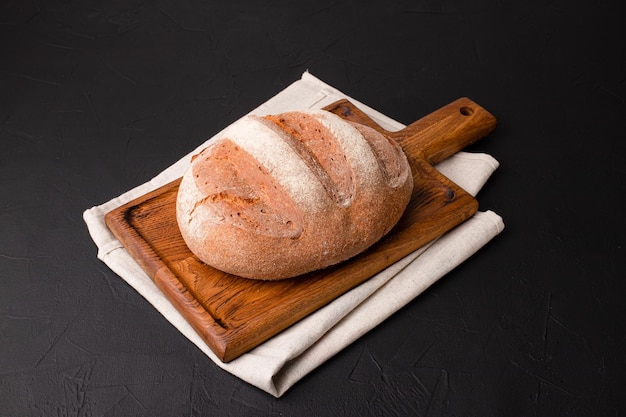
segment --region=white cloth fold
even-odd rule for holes
[[[103,204],[86,210],[83,215],[90,234],[98,249],[98,257],[144,297],[171,323],[220,367],[247,382],[278,398],[303,377],[415,298],[433,283],[473,254],[503,230],[504,224],[500,216],[491,211],[480,212],[442,237],[411,254],[309,316],[247,353],[228,363],[221,362],[133,259],[105,225],[104,216],[109,211],[183,175],[188,165],[191,155],[207,144],[203,144],[151,180]],[[394,131],[403,128],[402,124],[349,97],[305,71],[301,78],[251,112],[260,115],[307,108],[319,108],[346,97],[387,130]],[[474,196],[498,167],[498,162],[489,155],[460,152],[436,166],[438,170]]]

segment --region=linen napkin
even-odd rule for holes
[[[412,300],[432,284],[477,251],[504,229],[503,219],[493,211],[480,212],[443,236],[416,251],[259,346],[227,364],[220,361],[138,265],[105,225],[104,216],[109,211],[183,175],[193,154],[205,147],[204,143],[149,181],[103,204],[86,210],[82,216],[98,249],[98,257],[145,298],[174,326],[221,368],[276,397],[280,397],[303,377]],[[346,97],[388,131],[400,130],[404,125],[355,100],[305,71],[301,78],[251,112],[258,115],[277,113],[297,109],[320,108]],[[439,171],[473,195],[477,193],[499,165],[491,155],[459,152],[436,166]]]

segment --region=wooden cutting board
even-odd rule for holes
[[[346,99],[325,108],[346,119],[369,125],[394,139],[402,146],[410,161],[414,178],[414,191],[404,216],[390,233],[366,252],[334,267],[281,281],[262,281],[246,279],[221,272],[202,263],[187,248],[180,234],[175,217],[176,197],[180,179],[160,187],[106,214],[106,224],[133,257],[221,360],[227,363],[283,330],[470,217],[476,212],[478,205],[476,199],[431,167],[491,132],[497,123],[494,117],[470,99],[462,98],[440,109],[397,132],[385,131]]]

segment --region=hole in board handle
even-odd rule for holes
[[[460,113],[465,116],[470,116],[472,115],[474,111],[472,108],[463,106],[465,107],[463,107],[460,108]]]

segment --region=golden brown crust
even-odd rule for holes
[[[191,251],[207,264],[236,275],[250,278],[272,280],[291,277],[339,263],[365,250],[383,236],[396,224],[407,205],[412,191],[412,178],[407,160],[399,146],[371,128],[349,124],[331,113],[319,112],[292,112],[263,118],[249,117],[243,119],[224,132],[222,136],[192,159],[191,166],[181,182],[177,202],[177,217],[181,233]]]

